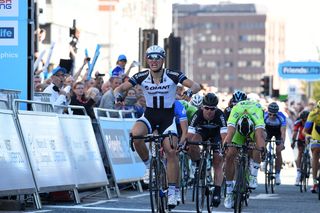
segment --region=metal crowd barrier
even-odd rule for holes
[[[41,102],[50,103],[50,98],[51,94],[49,93],[39,92],[35,92],[33,98],[34,101]],[[49,112],[53,112],[53,110],[51,106],[47,105],[43,105],[35,103],[34,104],[33,102],[32,107],[34,111]]]
[[[6,108],[1,108],[6,106],[3,105],[3,101],[6,101],[7,102],[7,106],[8,108],[6,109],[12,109],[12,103],[14,99],[19,99],[19,97],[21,93],[21,91],[17,90],[4,89],[0,89],[0,99],[2,103],[0,108],[4,109]]]

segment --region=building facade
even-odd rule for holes
[[[190,5],[176,4],[173,5],[173,27],[175,35],[181,37],[181,66],[183,71],[194,80],[205,85],[217,87],[218,91],[223,92],[233,92],[234,89],[241,89],[247,92],[254,92],[258,93],[261,91],[260,80],[265,74],[274,75],[277,71],[277,63],[284,59],[284,25],[274,21],[270,21],[265,11],[252,4],[239,4],[225,3],[216,5],[202,5],[194,4]]]

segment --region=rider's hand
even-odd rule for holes
[[[291,148],[294,149],[295,147],[295,145],[296,141],[294,139],[291,144]]]
[[[310,143],[311,138],[312,139],[311,135],[306,135],[305,138],[305,140],[307,144]]]
[[[189,89],[184,92],[183,93],[182,99],[189,101],[191,98],[193,94],[192,90],[190,89]]]
[[[115,96],[115,104],[118,104],[123,102],[124,101],[124,97],[119,93]]]

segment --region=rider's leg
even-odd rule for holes
[[[147,164],[150,163],[149,155],[149,151],[146,145],[143,140],[135,140],[133,141],[135,149],[142,160],[143,161]],[[135,136],[143,136],[147,134],[148,132],[147,126],[142,122],[138,121],[134,124],[134,125],[131,131],[132,135]]]

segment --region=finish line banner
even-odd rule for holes
[[[280,77],[286,79],[300,79],[308,81],[315,81],[320,80],[320,62],[283,62],[285,63],[280,63],[278,67],[278,72]]]

